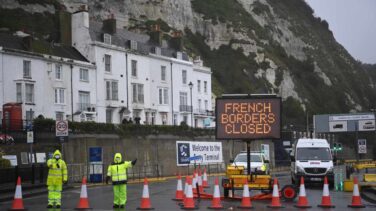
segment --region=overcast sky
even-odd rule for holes
[[[372,63],[376,64],[376,0],[306,0],[315,12],[315,15],[324,19],[329,23],[329,27],[338,42],[343,45],[354,58],[363,62],[364,63]]]

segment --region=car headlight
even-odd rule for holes
[[[302,167],[298,166],[297,167],[297,172],[300,173],[305,173],[304,169]]]
[[[333,167],[329,167],[327,171],[329,173],[333,173]]]

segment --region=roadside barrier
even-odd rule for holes
[[[353,192],[352,201],[351,205],[348,205],[348,207],[355,208],[362,208],[366,207],[361,203],[361,198],[359,192],[358,181],[357,177],[354,177],[354,183]]]
[[[202,184],[203,188],[209,188],[208,181],[207,173],[206,172],[206,168],[204,168],[203,179],[203,183]]]
[[[273,185],[273,191],[271,204],[266,207],[271,208],[285,208],[281,205],[280,200],[280,195],[278,187],[278,182],[277,178],[274,178]]]
[[[152,208],[149,194],[148,182],[147,178],[144,178],[144,183],[142,197],[140,207],[137,208],[137,210],[152,210],[155,208]]]
[[[254,207],[252,206],[250,196],[248,183],[247,179],[245,179],[245,183],[243,187],[243,194],[241,204],[238,208],[243,209],[250,209]]]
[[[318,205],[318,207],[329,208],[335,208],[335,206],[331,204],[331,199],[329,191],[329,187],[327,178],[325,175],[324,182],[322,198],[322,201],[320,205]]]
[[[178,176],[177,187],[176,193],[175,195],[175,199],[172,199],[178,201],[182,201],[184,197],[184,195],[182,185],[182,181],[180,173]]]
[[[223,207],[221,203],[221,199],[219,187],[218,176],[215,180],[215,184],[214,189],[213,197],[212,201],[211,206],[208,207],[208,209],[223,209]]]
[[[295,207],[300,208],[308,208],[313,207],[309,205],[306,195],[304,180],[303,176],[302,178],[301,176],[300,183],[299,196],[297,205],[294,205]]]
[[[27,210],[24,207],[23,203],[22,194],[21,179],[22,178],[18,177],[17,182],[15,194],[11,209],[8,209],[12,211],[21,210]]]
[[[186,210],[191,210],[198,209],[198,208],[195,204],[193,197],[192,183],[192,179],[189,177],[187,177],[188,184],[186,196],[184,200],[183,206],[180,208]]]
[[[82,182],[81,188],[80,199],[76,208],[74,209],[77,210],[82,210],[91,209],[89,205],[88,197],[87,192],[87,184],[86,186],[87,181],[86,177],[83,177]]]

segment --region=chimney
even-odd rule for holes
[[[80,28],[82,27],[89,28],[89,16],[88,9],[87,5],[82,5],[78,8],[80,9],[71,15],[72,24],[72,28]]]
[[[171,47],[179,51],[182,51],[183,49],[183,42],[182,35],[183,35],[181,31],[174,31],[172,35],[172,37],[170,41],[170,43]]]
[[[160,24],[152,24],[150,27],[150,31],[149,36],[150,34],[150,39],[151,41],[159,46],[161,46],[162,45],[163,35],[162,31],[160,29]]]
[[[30,51],[32,50],[32,44],[33,40],[32,36],[26,36],[22,38],[22,42],[23,46],[25,49],[25,50]]]
[[[59,14],[59,23],[60,39],[60,43],[63,43],[64,45],[71,46],[72,44],[72,20],[71,13],[64,11],[60,11]]]
[[[103,32],[110,34],[115,34],[116,32],[116,19],[115,19],[113,14],[111,14],[111,16],[107,19],[103,21],[103,24],[102,28]]]

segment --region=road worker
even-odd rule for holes
[[[68,179],[67,173],[67,168],[66,163],[62,160],[62,156],[59,150],[56,150],[53,155],[53,157],[48,160],[47,163],[47,167],[49,168],[47,181],[48,191],[48,204],[47,208],[51,208],[55,205],[56,209],[61,207],[61,197],[62,187],[63,183],[66,184]]]
[[[122,161],[122,157],[121,153],[116,153],[114,157],[114,161],[108,168],[106,180],[107,185],[110,179],[112,180],[114,195],[114,201],[113,208],[124,208],[127,200],[126,186],[127,182],[127,168],[129,168],[135,165],[137,161],[137,158],[132,161]]]

